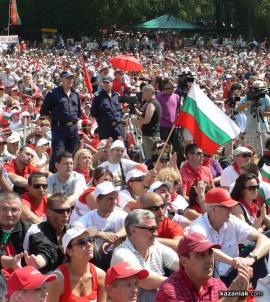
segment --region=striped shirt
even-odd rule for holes
[[[202,290],[199,292],[191,281],[186,274],[184,270],[180,267],[179,271],[174,273],[167,279],[161,284],[158,294],[157,294],[155,302],[162,302],[166,301],[175,302],[191,302],[208,301],[214,302],[219,300],[220,298],[219,294],[220,290],[226,291],[227,289],[224,283],[220,280],[212,277],[204,283]]]

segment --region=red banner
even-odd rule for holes
[[[82,56],[81,60],[82,58],[82,62],[84,74],[84,78],[85,84],[89,93],[92,93],[93,90],[90,80],[85,64],[84,58]]]
[[[16,0],[12,0],[11,7],[11,25],[21,25],[21,20],[18,14]]]

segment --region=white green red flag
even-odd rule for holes
[[[240,131],[239,127],[218,107],[207,97],[197,84],[193,83],[193,84],[183,105],[179,114],[176,119],[175,126],[181,126],[188,129],[193,136],[193,141],[204,151],[211,155],[213,155],[219,148],[227,142],[235,138],[239,135]]]
[[[265,164],[264,164],[260,171],[260,172],[262,176],[262,180],[265,182],[270,183],[270,166],[269,166]]]

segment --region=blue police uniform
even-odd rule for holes
[[[93,99],[90,114],[92,117],[96,118],[98,125],[99,132],[99,136],[100,140],[107,139],[111,136],[114,140],[118,139],[118,136],[122,136],[124,139],[124,131],[122,125],[122,110],[118,99],[119,95],[118,93],[112,91],[111,98],[106,91],[103,90]]]
[[[60,86],[52,90],[48,91],[44,99],[40,112],[41,115],[51,115],[52,148],[52,154],[50,162],[49,169],[52,173],[56,172],[55,164],[55,160],[56,154],[60,151],[64,149],[72,153],[73,153],[77,150],[79,143],[79,138],[78,131],[77,122],[82,115],[79,94],[72,88],[69,96],[64,92],[62,86]]]

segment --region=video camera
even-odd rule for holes
[[[248,101],[252,101],[252,106],[255,107],[259,107],[260,105],[259,101],[261,98],[265,98],[266,94],[268,91],[266,87],[254,87],[252,85],[247,93],[247,99]]]
[[[231,94],[233,95],[229,95],[228,99],[224,102],[225,106],[229,108],[234,108],[236,107],[236,103],[240,101],[240,97],[235,95],[236,94]]]
[[[179,74],[178,77],[178,81],[177,85],[178,87],[181,91],[181,95],[185,98],[187,96],[188,92],[188,83],[193,83],[195,79],[191,72],[185,73],[187,72],[182,72],[182,74]]]
[[[141,104],[142,102],[142,93],[140,92],[133,92],[129,89],[125,89],[123,92],[123,96],[120,96],[119,98],[119,102],[122,103],[127,103],[129,104],[130,114],[135,114],[135,109],[136,105]]]

